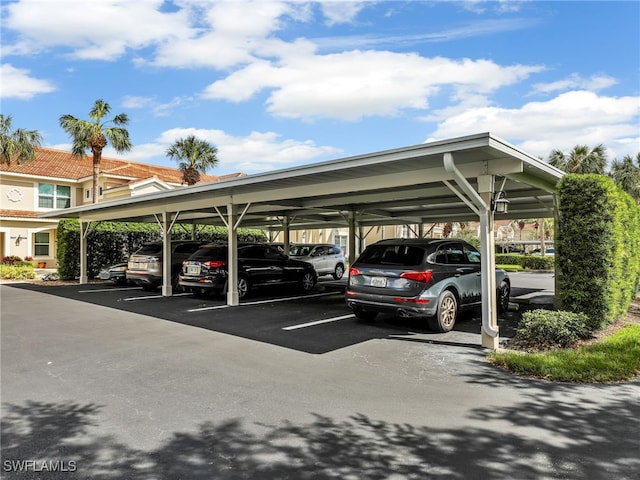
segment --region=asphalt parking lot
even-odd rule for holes
[[[372,324],[360,324],[347,311],[338,285],[322,282],[312,295],[254,295],[239,307],[227,308],[222,299],[199,299],[186,295],[166,299],[144,291],[97,284],[58,286],[19,284],[1,285],[2,479],[263,479],[268,480],[482,478],[505,479],[633,479],[638,477],[639,381],[610,385],[568,385],[520,378],[490,366],[480,345],[479,318],[467,317],[449,334],[437,334],[405,319],[384,318]],[[548,293],[542,285],[513,291],[519,297]]]
[[[237,307],[228,307],[223,296],[197,297],[189,293],[178,293],[171,297],[162,297],[159,292],[150,292],[135,286],[115,286],[108,282],[50,287],[45,284],[17,284],[16,288],[23,288],[134,313],[263,342],[314,354],[321,354],[377,338],[387,338],[396,335],[420,335],[422,339],[478,346],[481,322],[479,312],[462,312],[453,332],[440,334],[430,331],[423,320],[380,315],[374,323],[359,322],[344,303],[345,278],[340,281],[321,279],[313,292],[306,294],[293,290],[268,289],[254,292]],[[499,324],[503,341],[513,336],[519,317],[518,312],[508,312],[500,317]],[[550,273],[534,278],[539,284],[533,288],[513,286],[513,295],[520,296],[538,292],[553,286]],[[528,284],[533,279],[525,279]]]

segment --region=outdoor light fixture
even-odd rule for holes
[[[494,194],[492,201],[492,211],[496,213],[505,214],[508,212],[508,206],[509,200],[506,199],[506,195],[504,191],[499,191]]]

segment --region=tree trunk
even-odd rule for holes
[[[93,156],[93,167],[92,196],[92,200],[94,204],[98,202],[98,195],[99,191],[98,186],[98,181],[100,168],[101,158],[102,149],[92,148]]]

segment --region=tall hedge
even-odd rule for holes
[[[162,240],[160,228],[157,224],[128,223],[114,222],[98,222],[92,224],[88,232],[87,245],[87,273],[90,279],[96,277],[100,269],[105,266],[124,261],[144,243]],[[62,279],[71,279],[78,278],[80,274],[80,233],[79,222],[74,219],[61,219],[58,225],[57,251],[58,273]],[[200,226],[195,233],[195,239],[205,242],[226,241],[228,233],[226,228],[213,226]],[[240,241],[267,241],[266,235],[261,230],[253,229],[238,229],[238,237]],[[177,224],[172,231],[172,240],[188,240],[192,238],[192,229]]]
[[[640,282],[640,210],[631,197],[616,186],[610,178],[597,174],[581,175],[572,174],[564,176],[559,185],[558,199],[559,203],[556,243],[557,286],[556,295],[560,308],[577,313],[584,313],[589,317],[590,327],[595,329],[613,321],[626,313],[632,300],[635,296]]]

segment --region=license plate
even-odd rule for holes
[[[140,269],[146,270],[148,268],[148,264],[146,263],[135,262],[133,265],[133,269],[139,270]]]
[[[386,277],[372,277],[371,280],[371,286],[376,287],[386,287],[387,283],[387,281]]]
[[[186,268],[186,272],[187,274],[196,275],[200,274],[200,266],[196,265],[194,266],[187,266]]]

